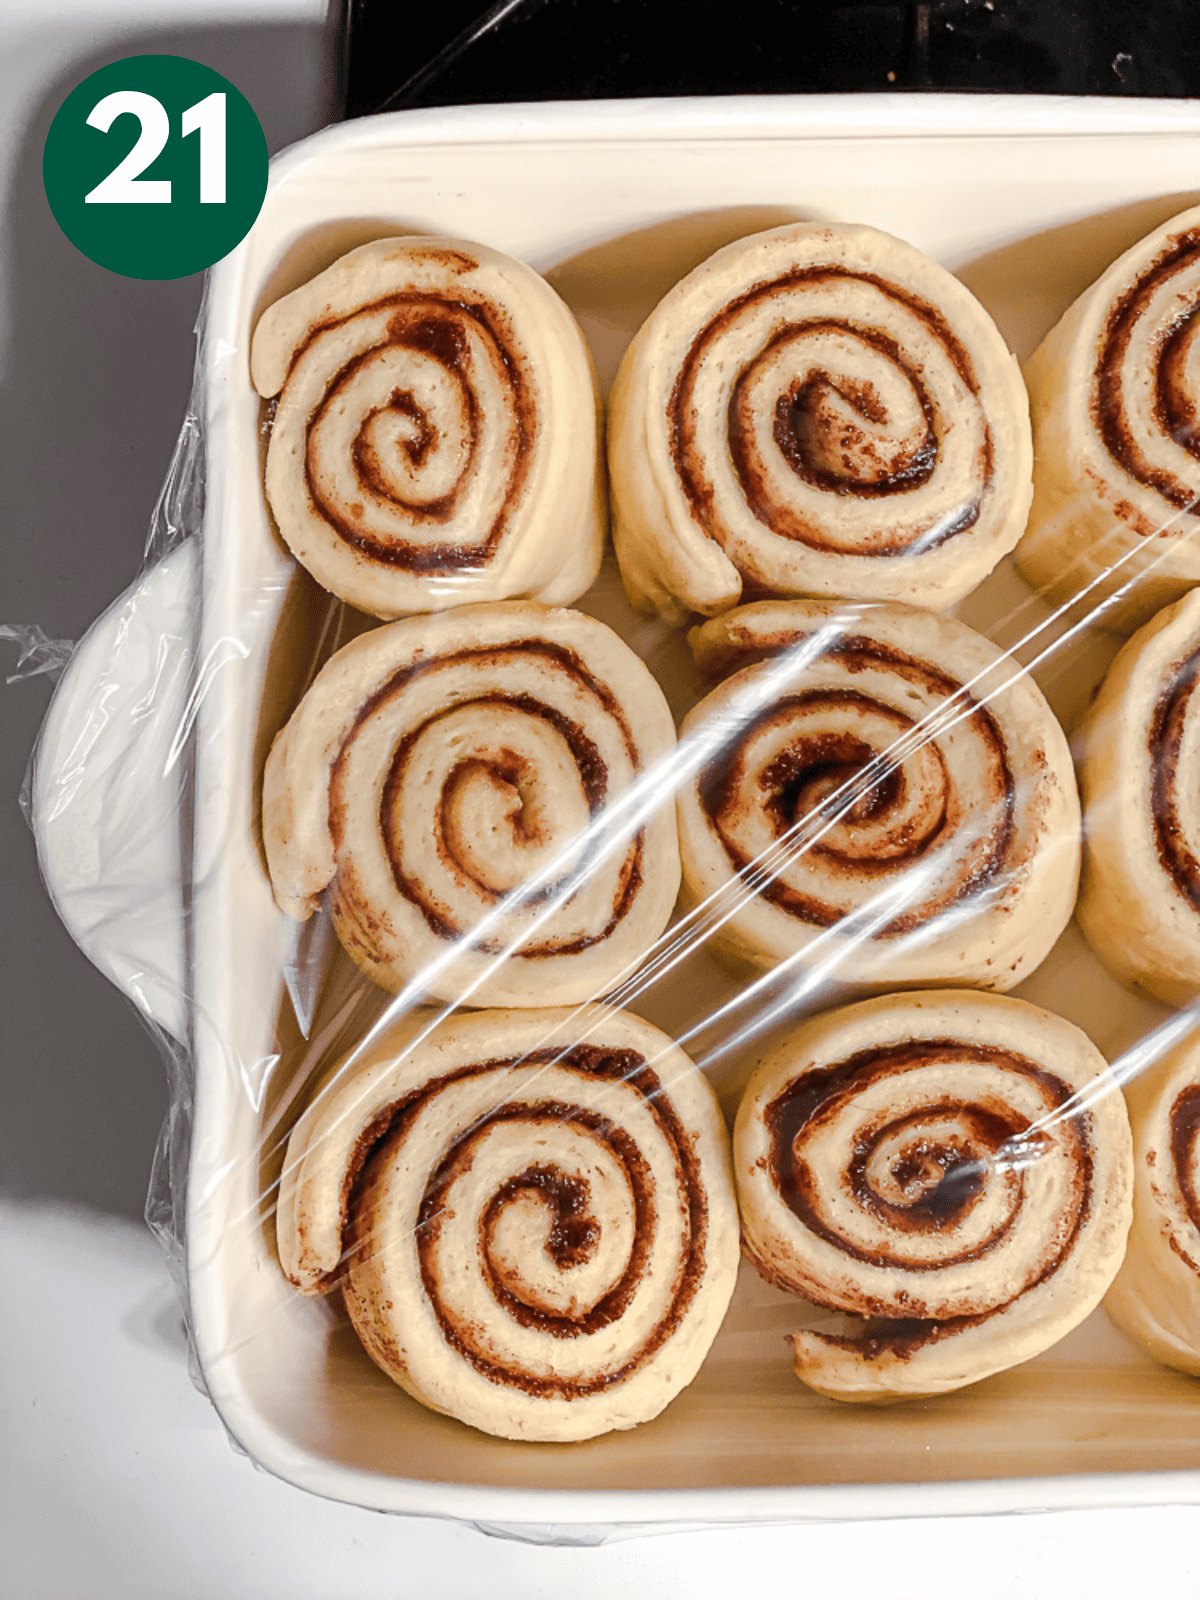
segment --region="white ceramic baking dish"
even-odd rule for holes
[[[192,1333],[206,1385],[230,1432],[261,1465],[306,1489],[368,1507],[511,1523],[591,1523],[843,1517],[1200,1500],[1200,1386],[1142,1357],[1099,1314],[1034,1363],[944,1399],[892,1408],[841,1407],[807,1392],[793,1378],[783,1339],[796,1307],[746,1269],[727,1322],[698,1380],[660,1419],[632,1432],[569,1446],[523,1446],[486,1437],[420,1408],[371,1365],[335,1304],[302,1300],[285,1285],[274,1256],[270,1187],[298,1096],[321,1056],[380,1008],[311,927],[300,964],[296,928],[273,907],[256,827],[265,748],[299,693],[330,610],[273,536],[261,499],[260,412],[246,363],[250,331],[261,308],[356,243],[390,232],[435,232],[486,241],[544,271],[580,316],[605,385],[630,334],[667,286],[722,242],[788,219],[862,220],[901,235],[962,275],[1022,356],[1117,251],[1199,197],[1200,105],[947,96],[735,99],[479,108],[400,114],[334,127],[278,157],[260,218],[245,243],[213,271],[201,349],[208,494],[202,536],[179,547],[94,627],[60,685],[42,741],[34,803],[43,871],[64,918],[95,960],[192,1053],[197,1086],[186,1214]],[[1115,1057],[1168,1015],[1109,981],[1072,927],[1023,992],[1082,1024]],[[737,988],[701,955],[646,999],[645,1014],[676,1032]],[[653,658],[679,708],[692,688],[678,638],[626,612],[609,577],[588,604]],[[1098,634],[1048,656],[1038,678],[1069,726],[1115,647]],[[962,609],[992,633],[1025,592],[1006,565]],[[194,739],[194,816],[173,829],[180,729]],[[124,855],[122,889],[104,878],[118,839]],[[726,1094],[737,1084],[737,1061],[713,1069]],[[317,966],[328,975],[317,995],[296,980]],[[152,682],[154,715],[135,714]]]

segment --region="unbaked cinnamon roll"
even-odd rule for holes
[[[631,1014],[588,1007],[575,1012],[482,1012],[441,1020],[419,1013],[391,1026],[333,1072],[291,1134],[279,1196],[276,1234],[283,1271],[299,1290],[320,1294],[340,1280],[353,1325],[375,1362],[418,1401],[494,1435],[529,1440],[580,1440],[656,1416],[694,1377],[722,1322],[737,1276],[739,1233],[725,1127],[708,1081],[666,1036]]]
[[[692,631],[691,641],[702,668],[734,672],[686,717],[680,741],[710,741],[715,750],[678,800],[685,891],[717,950],[755,968],[826,963],[840,980],[889,985],[954,981],[1000,991],[1012,987],[1045,957],[1070,918],[1079,877],[1080,807],[1066,738],[1031,677],[995,646],[962,623],[910,607],[822,601],[774,601],[739,608]]]
[[[357,965],[391,991],[419,981],[423,993],[458,1003],[534,1006],[590,1000],[609,991],[659,937],[672,912],[680,879],[672,796],[632,792],[636,782],[674,749],[674,724],[662,692],[643,662],[605,625],[580,613],[511,601],[401,621],[367,632],[340,650],[323,668],[272,747],[263,778],[263,833],[274,896],[282,909],[302,921],[325,899],[338,937]]]
[[[1077,1027],[1023,1001],[956,990],[883,997],[825,1014],[802,1026],[760,1065],[746,1089],[734,1131],[734,1159],[746,1250],[767,1280],[852,1319],[841,1331],[808,1330],[793,1335],[796,1373],[808,1386],[837,1399],[870,1401],[940,1394],[1026,1361],[1057,1342],[1099,1303],[1120,1265],[1130,1224],[1132,1164],[1129,1124],[1122,1095],[1098,1050]]]
[[[1122,255],[1066,312],[1025,366],[1035,439],[1035,492],[1028,528],[1015,556],[1021,572],[1056,606],[1084,592],[1104,624],[1128,632],[1200,580],[1200,207],[1177,216]]]
[[[1194,1034],[1162,1060],[1125,1085],[1133,1131],[1135,1176],[1133,1224],[1124,1263],[1104,1303],[1113,1320],[1158,1361],[1184,1372],[1200,1376],[1200,1042]]]
[[[1168,1003],[1186,1004],[1200,995],[1200,697],[1195,693],[1200,671],[1200,596],[1197,592],[1167,607],[1128,641],[1115,660],[1079,732],[1080,778],[1084,804],[1085,850],[1078,920],[1095,952],[1122,981],[1139,986]]]
[[[616,551],[631,604],[678,621],[690,611],[714,616],[745,597],[838,594],[905,601],[943,610],[974,588],[1015,544],[1023,528],[1032,487],[1028,407],[1019,371],[992,320],[963,284],[915,248],[874,229],[842,224],[793,224],[740,240],[716,253],[669,292],[638,333],[624,357],[610,400],[609,451]]]
[[[267,309],[256,326],[251,349],[252,380],[263,398],[276,397],[266,464],[266,493],[281,534],[296,557],[324,587],[365,612],[383,618],[514,596],[566,604],[588,589],[599,567],[605,531],[595,383],[586,343],[569,309],[543,279],[524,264],[475,243],[407,236],[365,244]]]

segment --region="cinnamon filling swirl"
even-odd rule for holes
[[[1200,866],[1182,816],[1177,782],[1182,746],[1200,670],[1200,650],[1186,658],[1174,671],[1156,706],[1149,731],[1147,755],[1151,771],[1151,801],[1156,845],[1163,872],[1192,907],[1200,912]]]
[[[674,724],[660,689],[644,664],[605,626],[579,613],[517,604],[468,607],[371,631],[335,655],[314,682],[270,753],[264,781],[264,836],[276,899],[290,914],[305,918],[328,888],[328,908],[342,945],[363,970],[390,990],[417,979],[444,998],[531,1005],[593,998],[611,988],[660,935],[679,888],[677,845],[671,795],[631,796],[642,772],[665,758],[674,744]]]
[[[970,395],[978,401],[978,388],[969,354],[936,308],[874,274],[824,266],[799,269],[755,286],[733,300],[699,332],[682,363],[671,398],[669,435],[676,472],[693,512],[709,536],[724,543],[710,442],[706,439],[696,390],[707,365],[742,318],[775,329],[764,344],[748,352],[732,385],[728,406],[728,446],[741,491],[754,516],[775,534],[813,548],[881,557],[901,556],[915,548],[933,549],[974,525],[992,480],[992,437],[986,422],[980,433],[974,491],[964,495],[954,513],[910,522],[888,519],[846,534],[831,518],[799,513],[775,480],[777,468],[764,447],[770,438],[779,459],[809,488],[837,497],[877,498],[902,495],[927,484],[939,467],[942,406],[929,386],[924,365],[909,358],[899,342],[880,329],[852,320],[788,312],[772,317],[771,304],[808,289],[836,293],[842,285],[866,286],[920,325],[942,349]]]
[[[892,1117],[872,1114],[854,1135],[841,1180],[842,1193],[850,1204],[874,1217],[889,1234],[888,1250],[863,1248],[831,1219],[836,1207],[804,1158],[807,1137],[852,1112],[854,1098],[872,1085],[917,1068],[933,1070],[972,1062],[1029,1078],[1050,1113],[1068,1101],[1071,1088],[1036,1063],[1009,1050],[933,1038],[865,1051],[792,1082],[764,1112],[770,1130],[773,1177],[783,1202],[808,1230],[847,1256],[877,1266],[919,1271],[930,1266],[929,1257],[904,1253],[906,1235],[945,1236],[948,1244],[936,1257],[940,1269],[985,1259],[1020,1221],[1026,1198],[1018,1153],[1030,1160],[1029,1117],[1002,1105],[945,1099],[934,1093],[928,1103]],[[1091,1165],[1086,1132],[1078,1122],[1068,1123],[1070,1207],[1035,1281],[1050,1275],[1067,1254],[1087,1214],[1091,1187]],[[998,1185],[1004,1195],[988,1228],[966,1248],[956,1251],[953,1242],[989,1187]],[[878,1305],[848,1307],[839,1307],[883,1314]]]
[[[315,342],[360,317],[381,322],[379,341],[329,375],[324,394],[305,429],[304,478],[312,503],[346,543],[379,561],[425,573],[484,564],[492,554],[521,495],[530,463],[529,444],[537,420],[521,358],[494,311],[481,304],[429,295],[398,294],[362,308],[351,318],[321,325],[294,354],[293,369]],[[441,543],[405,539],[380,519],[372,520],[365,507],[373,504],[421,526],[451,523],[478,466],[485,429],[496,433],[502,442],[491,453],[504,461],[504,489],[491,506],[491,525],[474,530],[478,537]],[[355,471],[350,487],[330,459],[343,460],[347,449]],[[485,369],[491,405],[485,410],[478,385]],[[394,364],[398,383],[388,389]]]
[[[598,1394],[632,1376],[673,1336],[703,1277],[707,1234],[707,1197],[693,1145],[655,1074],[636,1053],[579,1046],[565,1052],[535,1051],[521,1061],[487,1062],[455,1076],[476,1077],[510,1068],[552,1062],[559,1068],[628,1084],[653,1117],[663,1141],[673,1151],[687,1211],[677,1243],[678,1263],[668,1307],[634,1350],[608,1369],[579,1380],[535,1373],[496,1359],[494,1343],[470,1316],[461,1315],[443,1290],[442,1275],[448,1265],[443,1224],[454,1215],[454,1197],[496,1126],[517,1124],[530,1135],[530,1146],[553,1152],[557,1138],[568,1130],[606,1156],[625,1181],[632,1218],[628,1250],[611,1280],[581,1304],[563,1304],[536,1275],[530,1281],[503,1251],[502,1231],[507,1207],[534,1205],[547,1214],[544,1249],[559,1274],[584,1265],[594,1256],[603,1225],[592,1212],[588,1180],[555,1167],[552,1155],[503,1180],[479,1211],[478,1258],[489,1295],[515,1323],[563,1341],[597,1334],[624,1318],[647,1272],[649,1249],[658,1226],[654,1183],[647,1163],[628,1131],[592,1110],[560,1101],[527,1100],[498,1106],[453,1143],[430,1174],[420,1206],[416,1238],[422,1285],[447,1343],[490,1382],[517,1387],[530,1396],[570,1398]],[[369,1217],[373,1174],[391,1158],[413,1116],[442,1086],[436,1082],[395,1116],[387,1136],[377,1144],[349,1201],[349,1261],[371,1246]]]
[[[985,892],[990,881],[1005,871],[1013,843],[1016,785],[1008,762],[1005,738],[991,713],[946,673],[876,640],[851,634],[831,642],[827,654],[851,679],[873,668],[918,688],[928,706],[959,707],[955,732],[978,746],[970,798],[958,795],[935,729],[924,731],[919,719],[874,696],[851,688],[816,689],[786,696],[747,722],[717,760],[705,767],[697,784],[702,805],[736,872],[756,885],[758,893],[801,921],[828,928],[839,922],[855,898],[870,893],[883,878],[911,867],[960,828],[968,809],[975,815],[950,881],[878,930],[880,938],[906,933],[960,901]],[[812,893],[796,885],[785,870],[771,877],[761,867],[761,826],[778,843],[793,843],[813,884],[828,883],[834,894]]]
[[[746,1088],[735,1126],[735,1160],[747,1253],[767,1280],[854,1320],[851,1331],[810,1328],[792,1335],[797,1375],[820,1392],[848,1400],[949,1392],[1037,1354],[1082,1320],[1110,1286],[1121,1262],[1130,1223],[1132,1171],[1130,1128],[1122,1096],[1094,1045],[1074,1026],[1025,1002],[949,990],[883,997],[812,1018],[761,1062]]]
[[[1197,481],[1187,481],[1148,454],[1136,391],[1147,377],[1140,364],[1130,367],[1130,347],[1147,315],[1157,314],[1162,319],[1151,335],[1151,350],[1154,360],[1152,418],[1159,432],[1200,462],[1200,436],[1196,425],[1200,391],[1196,381],[1198,321],[1200,317],[1200,227],[1176,235],[1153,263],[1117,298],[1105,322],[1091,399],[1093,420],[1108,450],[1131,477],[1157,491],[1167,503],[1185,511],[1196,508]]]
[[[522,884],[521,862],[552,849],[561,832],[553,800],[545,797],[537,760],[502,747],[457,762],[446,774],[429,844],[451,885],[464,890],[470,908],[496,904]],[[330,829],[336,848],[347,834],[347,815],[356,803],[348,776],[349,749],[360,727],[371,718],[388,715],[417,677],[459,669],[503,678],[516,666],[522,676],[539,660],[557,675],[569,677],[618,732],[632,769],[638,765],[638,752],[630,727],[611,691],[592,674],[576,651],[531,637],[514,641],[502,650],[487,647],[420,659],[391,678],[361,709],[334,762],[330,790]],[[405,788],[424,785],[430,772],[426,742],[439,737],[441,723],[459,712],[454,706],[409,729],[398,743],[381,790],[378,822],[397,892],[417,907],[435,937],[452,943],[470,932],[470,923],[430,883],[422,865],[428,854],[404,849],[406,830],[411,824]],[[495,692],[471,696],[470,716],[503,722],[504,714],[543,722],[569,752],[582,798],[581,820],[598,818],[609,794],[609,774],[602,752],[581,725],[532,694]],[[524,943],[521,955],[527,959],[576,953],[608,939],[631,907],[641,884],[644,830],[633,833],[615,879],[611,916],[603,926],[573,938]],[[352,880],[337,887],[343,909],[351,915],[355,887]],[[509,826],[509,850],[492,849],[502,815]],[[558,880],[544,884],[528,898],[534,906],[554,894]],[[485,953],[503,953],[503,943],[481,938],[477,947]],[[481,805],[490,817],[490,829],[478,826]]]
[[[1200,1194],[1197,1189],[1197,1172],[1200,1168],[1200,1084],[1184,1088],[1170,1110],[1170,1143],[1171,1157],[1187,1217],[1196,1229],[1200,1231]]]
[[[1170,1004],[1191,1005],[1200,991],[1200,828],[1196,806],[1200,735],[1196,691],[1200,675],[1200,590],[1163,609],[1126,643],[1111,666],[1078,732],[1085,819],[1085,869],[1077,913],[1079,923],[1094,951],[1121,981],[1137,985]]]
[[[1153,1358],[1178,1371],[1200,1376],[1200,1055],[1194,1030],[1163,1057],[1153,1061],[1130,1083],[1127,1091],[1133,1127],[1135,1163],[1134,1217],[1125,1258],[1105,1303],[1111,1319]]]
[[[652,1418],[694,1377],[727,1308],[738,1270],[739,1238],[726,1131],[712,1089],[691,1061],[662,1033],[628,1013],[585,1006],[548,1011],[415,1014],[388,1024],[328,1077],[291,1135],[276,1218],[281,1261],[291,1282],[310,1294],[340,1284],[351,1320],[370,1356],[420,1402],[505,1438],[582,1439]]]
[[[1109,264],[1097,262],[1100,274],[1051,329],[1025,366],[1036,444],[1035,492],[1030,517],[1016,554],[1018,569],[1052,606],[1064,607],[1078,598],[1102,617],[1104,626],[1127,635],[1194,590],[1200,575],[1200,263],[1200,208],[1194,207],[1157,228]]]
[[[519,261],[486,247],[412,236],[375,240],[352,251],[263,311],[251,340],[251,377],[266,406],[265,491],[280,534],[300,563],[328,590],[367,613],[384,619],[517,596],[568,604],[590,586],[600,563],[604,529],[604,486],[600,471],[595,379],[584,337],[570,310],[545,280]]]

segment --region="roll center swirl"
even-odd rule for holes
[[[384,867],[401,897],[418,908],[427,926],[439,939],[456,940],[506,896],[542,874],[544,880],[512,914],[527,919],[585,859],[587,830],[609,797],[610,785],[623,786],[637,768],[637,752],[622,709],[576,655],[533,638],[499,650],[470,650],[424,659],[392,678],[363,709],[333,768],[330,817],[335,842],[347,829],[353,767],[372,771]],[[605,938],[627,913],[642,881],[640,831],[620,858],[607,863],[564,904],[545,936],[522,950],[526,956],[582,949]],[[419,696],[408,724],[396,730],[389,709],[415,689]],[[605,887],[609,910],[602,921],[584,931],[580,919],[599,917]],[[500,949],[512,934],[501,929],[482,949]],[[347,895],[353,890],[353,874],[343,869],[341,887]],[[523,693],[517,685],[527,680],[542,692]]]
[[[885,768],[855,783],[881,754],[867,742],[848,734],[828,733],[793,741],[763,771],[760,784],[766,809],[774,817],[778,834],[782,837],[808,817],[817,815],[836,796],[844,801],[836,810],[846,829],[863,824],[902,799],[905,785],[902,771]]]
[[[858,331],[863,342],[897,361],[896,373],[885,389],[878,379],[838,373],[816,366],[798,376],[776,402],[773,433],[782,456],[802,479],[836,493],[889,493],[927,482],[936,467],[937,445],[929,399],[900,360],[896,347]],[[754,384],[744,375],[735,391],[732,429],[735,451],[753,426]]]
[[[684,361],[671,399],[672,449],[680,483],[704,531],[733,553],[745,535],[733,536],[742,506],[770,533],[813,549],[885,557],[933,548],[976,524],[992,480],[992,440],[979,406],[978,385],[969,357],[935,309],[879,278],[830,266],[798,271],[757,286],[730,304],[699,333]],[[874,502],[884,497],[894,504],[886,520],[879,509],[846,516],[850,501]],[[724,415],[729,471],[720,465],[724,453],[711,448],[716,418]]]
[[[345,542],[373,558],[415,570],[483,563],[502,533],[509,504],[518,493],[528,466],[528,408],[520,366],[483,306],[414,293],[392,297],[317,331],[293,363],[320,362],[332,372],[305,430],[305,479],[311,502]]]
[[[558,838],[562,830],[556,826],[556,814],[541,791],[532,764],[513,752],[502,752],[493,760],[471,755],[452,770],[445,784],[442,802],[442,836],[449,853],[456,865],[481,888],[498,896],[510,892],[530,877],[547,845]]]
[[[958,1108],[933,1106],[922,1113],[883,1127],[857,1145],[850,1170],[852,1189],[861,1203],[887,1218],[896,1227],[948,1229],[958,1226],[982,1195],[999,1153],[1012,1136],[1024,1128],[1010,1119],[990,1117]],[[1013,1191],[1008,1197],[1011,1207],[1020,1196]]]
[[[810,1231],[849,1257],[874,1266],[942,1270],[980,1259],[1002,1246],[1027,1202],[1022,1166],[1010,1157],[1030,1128],[1029,1116],[992,1097],[973,1102],[944,1097],[931,1077],[926,1091],[916,1075],[950,1065],[958,1072],[973,1063],[1019,1075],[1054,1102],[1068,1093],[1034,1065],[1002,1051],[943,1041],[868,1050],[789,1084],[767,1108],[774,1182],[784,1203]],[[881,1109],[880,1087],[894,1080],[905,1111]],[[1077,1221],[1083,1203],[1077,1190],[1072,1207]],[[930,1256],[931,1240],[944,1240]]]
[[[819,671],[862,681],[863,688],[814,688],[784,697],[742,727],[723,754],[702,771],[699,798],[732,866],[754,882],[757,892],[806,922],[829,927],[890,877],[912,868],[914,909],[902,912],[883,933],[898,935],[956,899],[978,892],[1002,869],[1011,836],[1014,797],[1001,734],[989,713],[981,708],[961,717],[947,737],[926,729],[926,718],[946,715],[938,706],[973,704],[962,688],[920,664],[862,640],[848,637],[834,645]],[[872,674],[883,671],[893,675],[886,697],[869,686]]]

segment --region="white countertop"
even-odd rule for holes
[[[74,950],[40,891],[30,838],[15,809],[17,789],[47,692],[34,680],[0,690],[4,724],[0,832],[5,887],[24,915],[9,919],[0,977],[4,1035],[0,1167],[0,1598],[61,1600],[360,1595],[609,1596],[637,1588],[711,1596],[768,1585],[910,1598],[964,1586],[975,1595],[1191,1596],[1200,1591],[1200,1507],[1187,1507],[657,1533],[587,1549],[505,1540],[471,1527],[375,1514],[316,1499],[258,1471],[231,1447],[214,1412],[189,1381],[185,1332],[164,1256],[139,1217],[166,1089],[158,1050],[125,1001]],[[70,87],[107,60],[155,50],[197,56],[236,81],[258,110],[273,150],[328,120],[331,30],[323,0],[8,0],[0,12],[0,335],[4,474],[0,623],[38,623],[52,636],[73,638],[135,574],[152,504],[186,400],[199,281],[157,284],[118,279],[83,260],[57,232],[40,186],[40,150],[50,118]]]
[[[0,1331],[0,1409],[6,1480],[0,1498],[0,1593],[8,1600],[241,1600],[325,1600],[364,1595],[535,1600],[542,1596],[611,1597],[627,1592],[713,1597],[756,1592],[840,1593],[905,1600],[964,1589],[978,1600],[1008,1600],[1013,1594],[1189,1598],[1200,1590],[1200,1510],[1178,1508],[694,1531],[618,1539],[596,1549],[537,1547],[446,1522],[393,1518],[316,1499],[256,1470],[232,1449],[211,1407],[189,1382],[181,1316],[157,1246],[139,1222],[44,1202],[0,1205],[0,1272],[10,1292]]]

